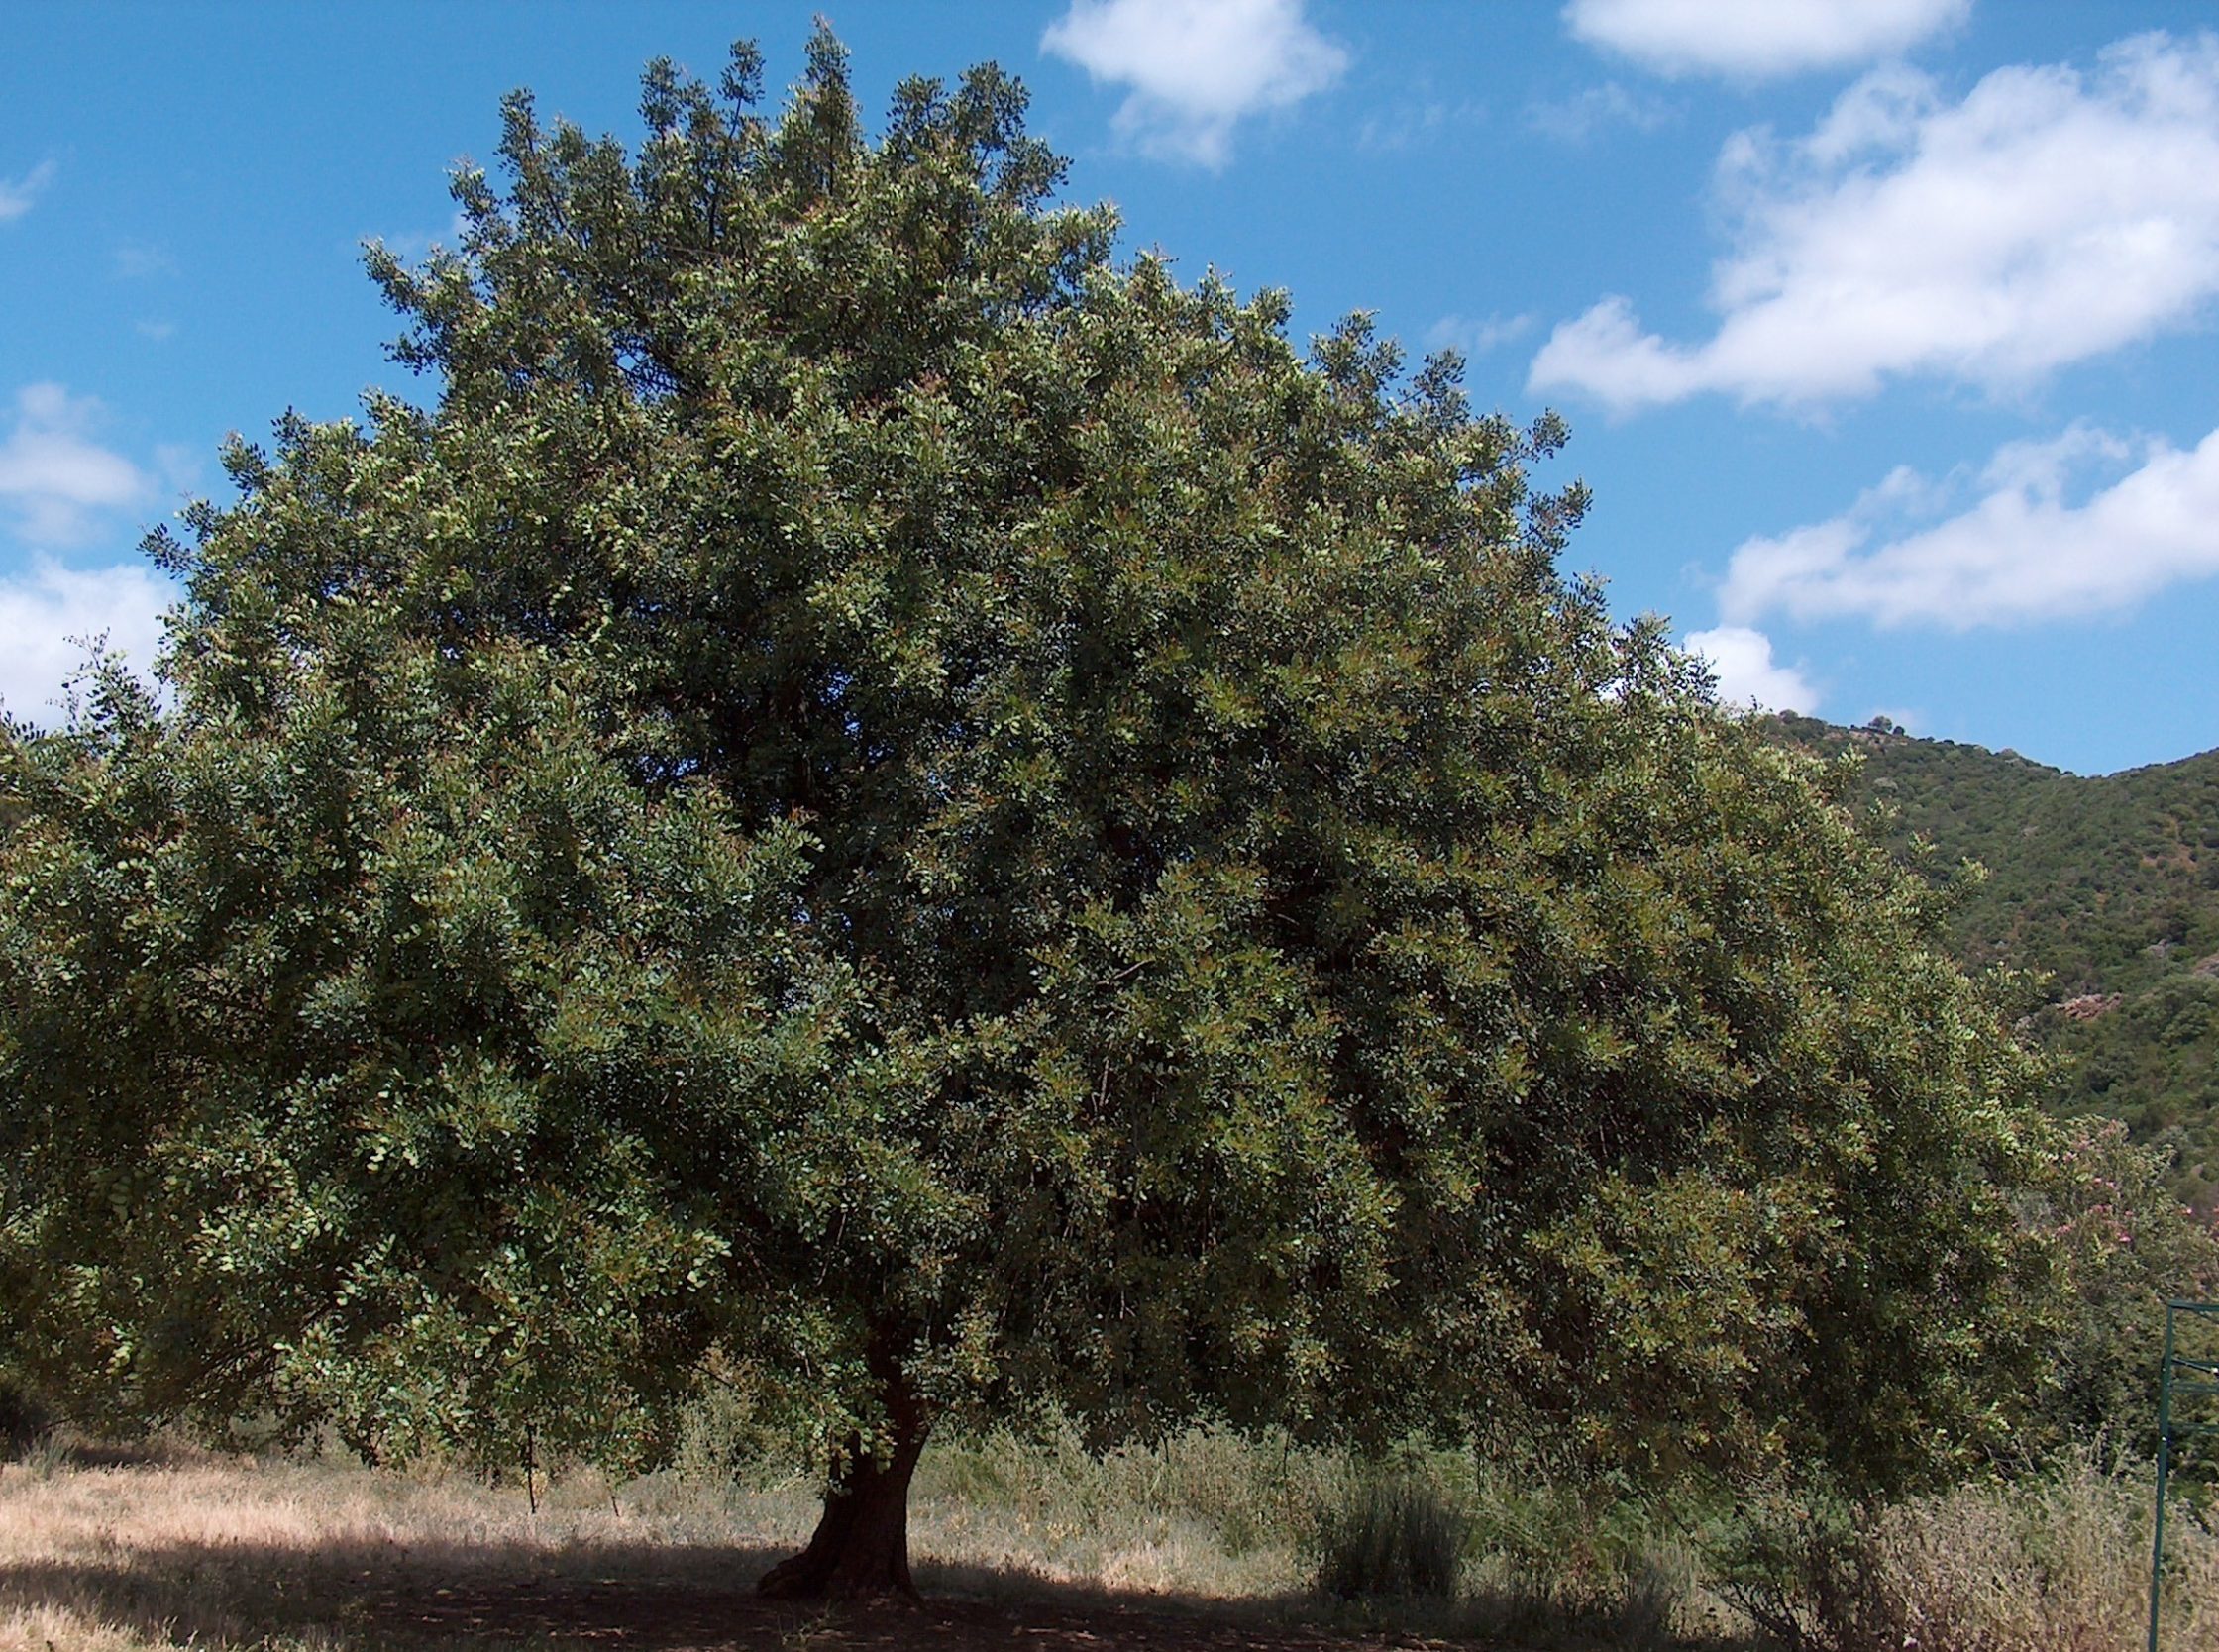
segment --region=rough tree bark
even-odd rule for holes
[[[828,1483],[823,1513],[806,1548],[767,1571],[757,1585],[758,1594],[775,1599],[846,1599],[898,1596],[913,1601],[919,1599],[909,1571],[906,1527],[908,1493],[913,1472],[930,1427],[930,1415],[897,1372],[886,1383],[885,1397],[893,1450],[884,1460],[871,1454],[860,1437],[851,1439],[845,1460]]]

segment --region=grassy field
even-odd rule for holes
[[[444,1645],[811,1646],[1005,1644],[1020,1629],[1028,1645],[1273,1646],[1320,1643],[1300,1628],[1300,1563],[1292,1551],[1266,1546],[1235,1554],[1196,1515],[1139,1512],[1102,1523],[1075,1499],[1048,1506],[1029,1496],[1021,1467],[992,1503],[954,1494],[948,1479],[976,1488],[987,1478],[969,1454],[943,1452],[933,1471],[943,1485],[920,1496],[914,1534],[920,1583],[935,1603],[923,1613],[845,1614],[760,1603],[750,1594],[754,1577],[806,1534],[814,1500],[801,1483],[710,1489],[668,1475],[616,1486],[584,1473],[537,1491],[456,1475],[376,1473],[328,1462],[258,1461],[178,1452],[137,1462],[53,1452],[0,1472],[0,1652],[127,1652],[176,1644],[331,1652]]]
[[[378,1648],[862,1646],[1225,1649],[1438,1644],[1649,1648],[1753,1645],[1761,1638],[1729,1598],[1799,1617],[1805,1644],[1835,1652],[2132,1652],[2142,1644],[2148,1533],[2147,1479],[2080,1460],[2019,1489],[1966,1491],[1890,1510],[1829,1548],[1777,1522],[1770,1592],[1726,1574],[1698,1531],[1671,1532],[1650,1515],[1553,1493],[1480,1485],[1450,1458],[1410,1460],[1465,1532],[1457,1600],[1330,1601],[1315,1592],[1321,1512],[1349,1504],[1355,1471],[1345,1460],[1199,1434],[1100,1461],[1068,1442],[993,1439],[937,1449],[920,1471],[912,1537],[926,1609],[841,1613],[754,1600],[752,1579],[807,1532],[814,1498],[799,1480],[669,1473],[614,1486],[588,1472],[530,1488],[448,1473],[371,1472],[330,1460],[256,1460],[183,1451],[130,1455],[49,1447],[0,1472],[0,1652],[131,1652],[178,1645],[293,1652],[378,1652]],[[2193,1518],[2177,1519],[2166,1652],[2219,1649],[2219,1542]]]

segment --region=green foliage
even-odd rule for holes
[[[2119,1122],[2083,1118],[2069,1125],[2066,1145],[2030,1218],[2060,1244],[2071,1284],[2069,1310],[2039,1408],[2049,1434],[2087,1439],[2099,1437],[2148,1455],[2156,1451],[2158,1386],[2166,1301],[2219,1297],[2219,1234],[2181,1205],[2171,1187],[2167,1156],[2133,1144]]]
[[[1747,1490],[1731,1510],[1704,1533],[1705,1562],[1717,1594],[1773,1645],[1805,1652],[1849,1652],[1864,1614],[1857,1510],[1836,1497],[1806,1487],[1772,1486]]]
[[[2155,1144],[2176,1159],[2175,1189],[2206,1214],[2219,1205],[2219,752],[2103,777],[2078,776],[1974,746],[1836,727],[1792,715],[1770,721],[1773,735],[1791,746],[1832,757],[1854,751],[1862,763],[1849,783],[1850,800],[1871,815],[1877,834],[1908,862],[1941,874],[1975,861],[1987,876],[1961,886],[1947,931],[1953,951],[1970,969],[2005,967],[2041,978],[2024,1008],[2027,1033],[2060,1061],[2049,1102],[2060,1114],[2100,1113],[2127,1122],[2137,1141]]]
[[[125,702],[107,722],[9,748],[9,780],[26,816],[8,842],[10,1145],[30,1199],[10,1203],[7,1236],[23,1359],[39,1369],[92,1368],[70,1391],[119,1417],[266,1401],[304,1421],[335,1413],[367,1448],[405,1453],[447,1437],[505,1461],[536,1419],[554,1450],[634,1453],[679,1394],[707,1336],[693,1283],[732,1265],[733,1235],[671,1180],[670,1166],[705,1154],[768,1202],[807,1197],[808,1154],[845,1154],[863,1085],[826,1089],[823,1052],[856,997],[852,977],[794,936],[790,893],[806,840],[786,824],[740,839],[701,786],[651,797],[613,769],[549,661],[491,645],[451,669],[432,649],[374,633],[291,679],[283,707],[263,721],[157,720]],[[772,1329],[782,1359],[810,1332]]]
[[[15,1359],[111,1412],[334,1418],[366,1452],[655,1459],[701,1383],[745,1393],[747,1416],[823,1456],[920,1413],[971,1422],[1057,1403],[1101,1441],[1157,1434],[1184,1417],[1361,1441],[1518,1421],[1646,1480],[1797,1457],[1873,1487],[1911,1482],[1991,1448],[2041,1353],[2056,1248],[2017,1218],[2050,1137],[2021,1103],[2031,1072],[1987,1000],[1933,947],[1932,899],[1821,794],[1818,770],[1717,713],[1699,670],[1554,566],[1583,496],[1532,494],[1524,467],[1563,434],[1469,413],[1450,358],[1411,373],[1360,317],[1298,353],[1285,299],[1111,261],[1112,216],[1051,203],[1061,166],[1021,130],[1022,93],[996,70],[901,88],[877,142],[860,132],[838,45],[820,33],[792,105],[766,122],[746,48],[716,92],[652,66],[638,154],[506,105],[504,186],[461,174],[462,246],[417,269],[371,255],[437,405],[372,398],[364,426],[280,422],[274,451],[227,450],[239,496],[151,545],[187,582],[165,663],[170,710],[106,671],[68,729],[0,740],[0,1269]]]

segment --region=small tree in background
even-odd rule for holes
[[[828,1467],[823,1523],[764,1585],[784,1593],[906,1591],[906,1484],[930,1427],[1058,1403],[1107,1441],[1197,1417],[1357,1439],[1529,1416],[1650,1478],[1798,1457],[1872,1489],[1907,1483],[1979,1451],[2020,1379],[2048,1260],[2009,1202],[2041,1146],[2018,1050],[1931,939],[1923,889],[1857,837],[1803,764],[1718,714],[1702,671],[1554,566],[1582,495],[1530,492],[1525,470],[1561,433],[1469,414],[1451,358],[1410,375],[1360,317],[1297,354],[1284,299],[1112,259],[1113,217],[1051,204],[1062,165],[1021,130],[1022,93],[995,69],[903,86],[876,143],[860,131],[839,47],[821,32],[784,115],[758,119],[758,55],[742,47],[717,92],[651,66],[638,155],[505,106],[504,187],[462,173],[463,245],[417,268],[371,254],[436,405],[372,397],[366,426],[281,422],[275,452],[227,451],[239,497],[150,544],[186,584],[164,664],[170,710],[108,671],[68,728],[7,738],[0,879],[0,1261],[15,1361],[90,1410],[333,1419],[372,1458],[443,1446],[652,1461],[699,1384],[736,1384]]]

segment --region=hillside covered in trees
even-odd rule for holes
[[[2173,763],[2093,777],[2071,774],[2003,751],[1909,736],[1886,726],[1849,729],[1791,715],[1774,720],[1782,739],[1824,756],[1858,751],[1864,758],[1853,799],[1866,808],[1880,807],[1878,830],[1894,849],[1943,878],[1970,859],[1988,874],[1967,887],[1951,923],[1951,942],[1967,967],[2031,971],[2023,1026],[2060,1061],[2052,1101],[2059,1112],[2096,1111],[2125,1120],[2136,1137],[2173,1150],[2180,1192],[2203,1211],[2219,1206],[2219,749]]]

